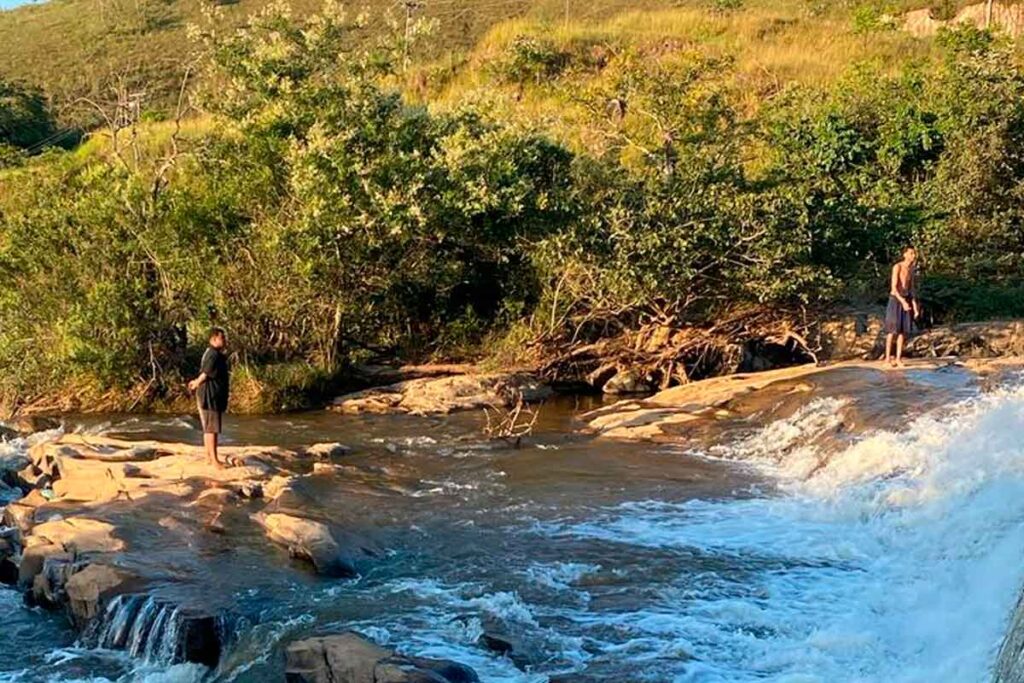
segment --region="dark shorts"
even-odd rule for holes
[[[221,411],[204,409],[200,404],[198,409],[203,432],[205,434],[220,434],[222,429],[222,422],[223,414]]]
[[[913,312],[904,310],[902,305],[896,297],[890,296],[886,312],[884,327],[886,333],[908,336],[911,334],[913,326]]]

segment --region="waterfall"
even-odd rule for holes
[[[137,594],[125,594],[112,599],[101,616],[82,637],[86,645],[107,649],[126,650],[131,656],[155,663],[170,664],[189,661],[215,666],[219,658],[227,630],[226,619],[192,612],[174,604],[149,595]]]

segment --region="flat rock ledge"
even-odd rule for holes
[[[452,661],[400,655],[391,650],[379,646],[354,631],[340,634],[306,639],[292,643],[286,650],[286,680],[290,683],[477,683],[479,679],[476,673],[468,667]]]
[[[602,438],[626,440],[670,440],[689,423],[733,415],[732,404],[740,399],[765,391],[799,392],[810,391],[812,387],[804,381],[841,370],[858,369],[865,372],[894,373],[910,370],[936,370],[958,364],[982,375],[1001,366],[1024,364],[1024,358],[975,359],[963,362],[949,356],[945,358],[909,359],[904,369],[891,368],[879,362],[865,361],[850,361],[828,364],[810,364],[760,372],[722,376],[669,388],[648,398],[622,400],[581,415],[585,430]]]
[[[254,515],[271,543],[285,547],[291,555],[308,561],[314,570],[332,576],[354,576],[358,561],[378,552],[370,543],[325,521],[302,518],[303,510],[281,509],[279,498],[294,492],[294,483],[333,468],[324,464],[345,456],[349,449],[339,444],[321,444],[294,450],[272,447],[228,447],[220,450],[233,466],[221,469],[208,464],[202,448],[186,444],[130,441],[69,433],[33,445],[25,458],[0,463],[4,480],[12,482],[20,497],[3,507],[0,529],[0,581],[23,589],[27,603],[64,613],[87,641],[105,646],[135,651],[145,645],[128,637],[160,639],[146,629],[170,629],[170,619],[180,621],[171,632],[181,636],[158,654],[171,661],[187,661],[216,666],[231,616],[203,604],[172,603],[150,592],[165,579],[148,559],[174,538],[187,548],[196,534],[227,533],[221,520],[242,504],[263,504],[264,510]]]
[[[467,374],[439,377],[429,377],[405,381],[344,395],[335,399],[329,409],[338,412],[349,414],[372,413],[404,413],[421,415],[440,414],[491,407],[511,407],[521,400],[528,403],[544,400],[552,394],[552,390],[534,375],[523,373],[496,373],[492,374]]]

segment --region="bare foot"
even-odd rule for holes
[[[901,368],[905,368],[906,367],[905,363],[901,360],[897,360],[895,364],[895,367]]]
[[[214,467],[219,470],[224,470],[227,466],[218,459],[214,459],[209,463]]]

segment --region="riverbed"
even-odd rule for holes
[[[358,579],[325,579],[270,545],[243,513],[226,520],[226,533],[178,537],[170,526],[160,539],[126,539],[155,547],[147,561],[160,571],[163,594],[187,596],[229,614],[230,643],[217,669],[161,661],[158,647],[131,654],[86,643],[55,614],[25,607],[14,589],[0,589],[0,679],[22,681],[282,681],[285,644],[306,636],[353,629],[398,650],[455,660],[473,667],[483,681],[517,683],[611,681],[987,681],[1024,572],[1024,379],[1012,371],[984,381],[962,368],[879,374],[851,371],[699,424],[671,443],[619,442],[581,434],[578,416],[599,404],[596,398],[560,398],[545,403],[533,434],[518,447],[482,436],[483,415],[473,412],[441,417],[339,415],[322,411],[282,416],[230,418],[229,443],[289,446],[337,440],[353,448],[336,474],[314,478],[303,494],[319,513],[368,531],[385,552],[362,566]],[[65,416],[67,430],[137,439],[197,441],[197,423],[189,416]],[[495,651],[495,641],[513,647],[505,656]]]

